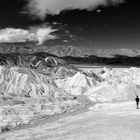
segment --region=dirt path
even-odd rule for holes
[[[32,127],[18,130],[7,133],[4,133],[0,135],[0,139],[9,140],[62,140],[139,140],[140,138],[140,110],[136,110],[135,108],[127,108],[122,110],[96,111],[98,112],[93,111],[83,112],[79,114],[70,115],[50,123],[46,123]]]

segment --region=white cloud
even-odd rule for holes
[[[55,39],[56,37],[56,36],[49,34],[55,31],[57,30],[53,30],[50,28],[40,28],[37,30],[36,37],[37,35],[37,39],[39,43],[39,45],[44,43],[43,42],[47,41],[45,40]]]
[[[56,31],[57,30],[50,28],[52,27],[48,27],[44,26],[45,27],[37,28],[38,27],[34,28],[34,31],[30,30],[32,29],[28,30],[20,29],[8,28],[0,30],[0,42],[26,42],[27,40],[29,41],[33,41],[38,42],[39,45],[43,43],[48,40],[53,39],[57,38],[56,37],[55,35],[51,35],[51,33]]]
[[[28,31],[20,29],[7,28],[5,29],[0,30],[0,42],[24,42],[28,39],[29,33]]]
[[[93,10],[99,6],[100,5],[102,5],[107,6],[108,4],[111,5],[109,4],[115,5],[119,3],[121,3],[125,0],[28,0],[29,2],[27,7],[28,11],[29,12],[33,15],[35,15],[35,16],[40,18],[43,19],[45,18],[46,14],[59,14],[61,11],[69,9],[80,9]]]

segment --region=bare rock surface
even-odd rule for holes
[[[80,102],[74,99],[74,96],[66,92],[61,88],[58,88],[50,77],[44,74],[42,74],[34,70],[29,69],[25,68],[13,67],[6,67],[0,66],[0,106],[0,124],[1,132],[3,132],[11,129],[20,125],[25,125],[29,123],[37,117],[40,116],[40,118],[43,116],[50,116],[63,113],[80,104]]]
[[[136,95],[140,95],[140,68],[112,69],[101,69],[97,72],[92,71],[86,72],[76,71],[76,69],[72,69],[74,72],[64,66],[56,67],[56,71],[50,69],[50,73],[53,71],[53,76],[45,72],[34,69],[15,67],[0,66],[0,129],[1,133],[0,138],[5,139],[51,139],[74,139],[78,140],[91,139],[106,139],[104,140],[113,139],[123,139],[125,140],[127,135],[133,140],[132,136],[136,136],[136,140],[139,136],[137,132],[139,127],[140,126],[134,127],[139,121],[140,114],[139,110],[135,110],[135,105],[134,100]],[[46,62],[57,63],[54,59],[50,58]],[[123,125],[127,125],[124,128],[124,136],[123,133]],[[126,118],[126,124],[122,121]],[[64,70],[65,72],[63,77],[62,75]],[[133,124],[128,122],[133,121]],[[130,134],[130,129],[133,134]]]
[[[139,140],[140,135],[139,133],[140,125],[138,125],[140,122],[140,110],[136,110],[135,107],[135,103],[133,102],[128,102],[125,104],[126,103],[120,104],[120,103],[115,106],[118,106],[113,109],[114,110],[109,110],[95,111],[93,108],[89,111],[74,115],[70,115],[63,118],[61,118],[52,122],[48,122],[43,124],[28,128],[26,128],[1,134],[0,137],[2,139],[9,140],[7,139],[13,140],[17,139],[18,140],[35,140],[33,139],[40,140],[87,140],[85,139],[92,140],[111,140],[115,139],[122,140]]]

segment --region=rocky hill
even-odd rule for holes
[[[78,48],[70,46],[56,46],[52,47],[42,46],[37,46],[32,43],[4,43],[0,45],[1,50],[0,53],[0,121],[0,132],[6,131],[20,125],[24,125],[43,118],[44,117],[60,114],[67,112],[75,111],[75,107],[76,108],[80,106],[84,107],[90,104],[90,102],[113,102],[132,101],[137,94],[139,95],[139,89],[140,70],[137,68],[111,70],[107,69],[102,69],[97,73],[93,71],[91,72],[83,72],[74,67],[70,63],[82,63],[117,65],[140,65],[139,51],[135,51],[131,50],[126,51],[123,49],[117,52],[110,51],[104,52],[100,50],[92,51],[90,49],[82,48]],[[79,99],[79,95],[81,99],[84,95],[84,100]],[[107,54],[104,56],[98,56],[102,54]]]
[[[70,45],[60,44],[62,45],[52,45],[48,44],[41,45],[37,45],[33,42],[25,42],[23,43],[0,43],[0,53],[3,54],[15,53],[24,54],[30,54],[42,52],[49,53],[55,55],[59,57],[69,56],[78,57],[83,57],[93,55],[99,57],[114,57],[116,55],[121,55],[131,57],[135,57],[140,55],[140,50],[130,49],[123,48],[121,49],[95,49],[94,47],[92,48],[82,47],[78,47]]]
[[[37,69],[43,66],[47,66],[50,65],[45,62],[45,61],[48,56],[53,57],[62,61],[64,61],[61,63],[67,62],[67,64],[76,64],[74,63],[88,64],[114,65],[131,66],[140,66],[140,50],[124,49],[109,50],[97,49],[89,48],[77,47],[69,45],[58,45],[54,46],[40,45],[36,45],[32,42],[27,42],[25,43],[1,43],[0,46],[0,64],[3,65],[14,65],[32,68],[37,68]],[[57,64],[52,64],[55,65]]]

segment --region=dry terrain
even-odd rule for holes
[[[135,108],[135,104],[134,102],[128,103],[130,102],[116,105],[113,109],[108,109],[106,110],[105,111],[103,107],[102,110],[96,110],[95,112],[94,108],[90,108],[90,110],[86,112],[83,112],[78,114],[66,116],[65,117],[54,120],[51,122],[41,123],[33,127],[29,127],[17,130],[12,131],[8,133],[4,133],[0,135],[1,140],[16,140],[14,139],[21,140],[73,140],[104,140],[139,140],[140,136],[139,130],[140,128],[140,124],[139,126],[140,120],[140,110],[136,110]]]

